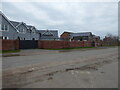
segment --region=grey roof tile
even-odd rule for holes
[[[13,21],[9,21],[16,27],[19,23],[20,25],[20,22]]]

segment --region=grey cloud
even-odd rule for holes
[[[118,21],[117,12],[117,3],[106,2],[100,3],[96,2],[84,3],[79,3],[65,2],[61,3],[51,2],[46,3],[48,2],[41,3],[43,2],[38,3],[34,2],[25,3],[7,2],[8,3],[3,3],[3,8],[4,14],[5,14],[11,19],[13,19],[17,21],[23,21],[29,24],[33,24],[34,25],[39,29],[58,29],[60,34],[64,31],[74,31],[72,32],[90,31],[94,33],[94,34],[101,35],[102,37],[108,33],[109,32],[115,34],[117,34],[118,30],[117,25]],[[28,7],[32,7],[35,9],[30,8],[26,8],[27,6],[24,5],[29,5]],[[34,15],[37,14],[38,14],[38,16]],[[19,8],[22,7],[23,9]]]

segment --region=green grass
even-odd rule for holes
[[[46,49],[49,50],[69,50],[78,49],[82,49],[93,48],[97,48],[95,47],[76,47],[74,48],[67,48],[55,49]]]
[[[2,54],[7,53],[16,53],[21,51],[19,50],[2,50],[4,51],[0,51],[0,53],[4,53]]]
[[[112,46],[108,45],[105,45],[101,47],[120,47],[117,45],[110,45]]]

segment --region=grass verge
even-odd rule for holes
[[[16,53],[21,51],[19,50],[2,50],[4,51],[0,51],[0,53],[4,53],[2,54],[7,53]]]
[[[45,49],[48,50],[69,50],[78,49],[82,49],[93,48],[97,48],[95,47],[76,47],[74,48],[67,48],[55,49]]]

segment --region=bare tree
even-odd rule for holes
[[[113,35],[110,33],[108,33],[103,40],[104,44],[107,45],[118,45],[119,41],[119,37],[115,35]]]

